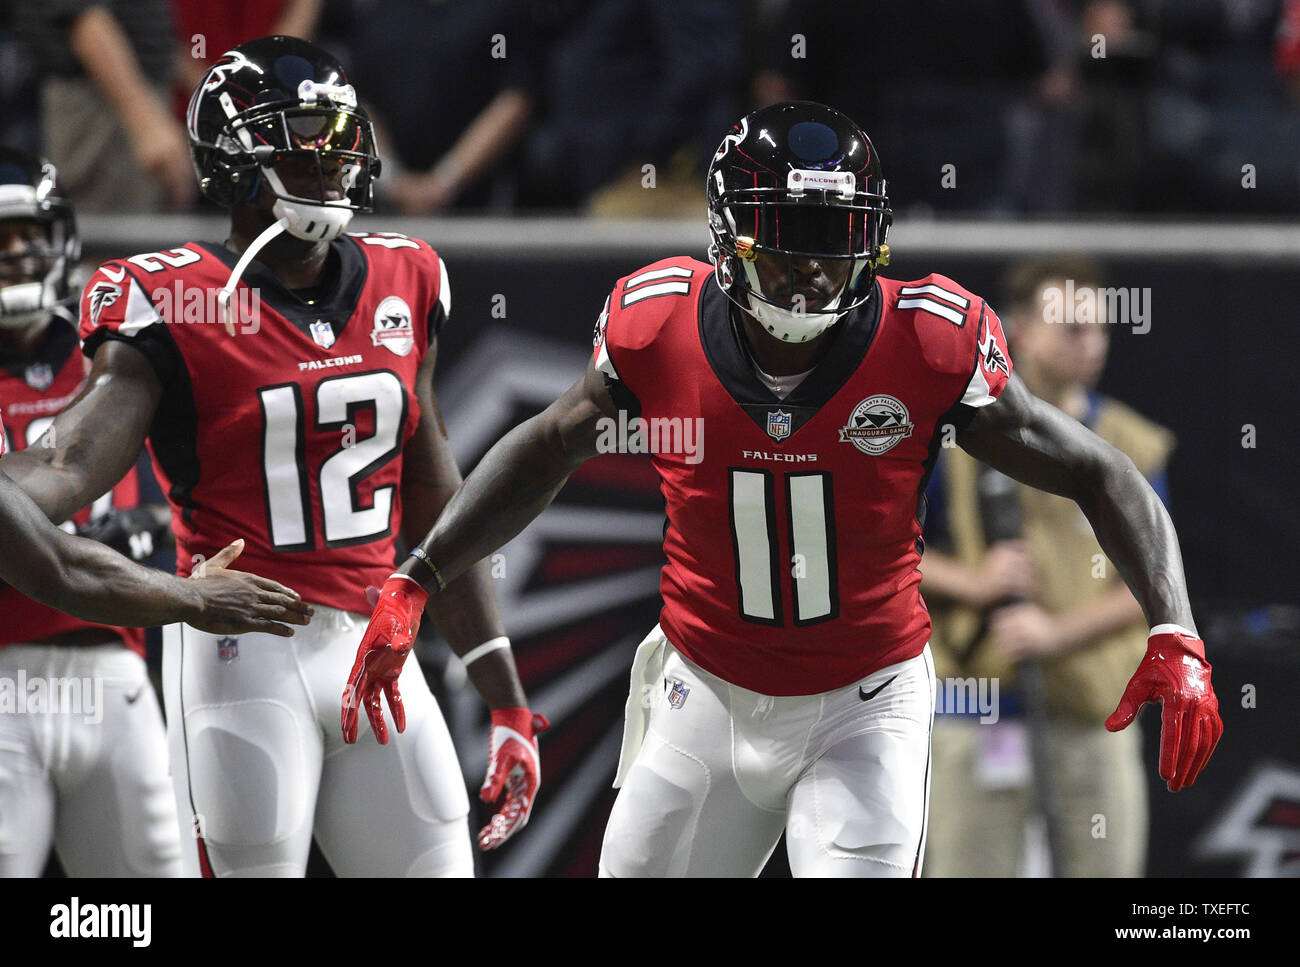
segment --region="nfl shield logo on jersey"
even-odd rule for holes
[[[681,680],[674,680],[672,683],[672,688],[668,698],[670,706],[675,709],[679,709],[683,707],[690,690]]]
[[[383,300],[376,311],[372,333],[372,344],[377,347],[382,346],[399,356],[405,357],[410,353],[414,345],[411,312],[408,305],[399,296],[390,296]]]
[[[331,348],[335,341],[335,335],[331,323],[327,321],[318,320],[310,325],[310,330],[314,340],[321,348],[326,349]]]
[[[54,382],[54,371],[48,363],[38,362],[27,367],[24,376],[25,380],[30,387],[38,392],[44,392]]]
[[[229,663],[238,658],[238,639],[230,637],[222,637],[217,640],[217,645],[218,657],[224,662]]]
[[[787,438],[791,431],[791,414],[778,410],[769,412],[767,422],[767,432],[773,439],[778,441]]]

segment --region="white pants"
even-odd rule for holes
[[[408,660],[398,681],[408,722],[404,733],[397,734],[383,698],[390,738],[387,746],[378,745],[362,712],[356,745],[344,744],[340,724],[341,698],[367,619],[316,604],[312,622],[289,639],[258,633],[225,638],[178,624],[164,629],[164,694],[177,808],[187,843],[182,852],[186,876],[304,876],[312,835],[336,873],[342,876],[473,876],[466,787],[445,722],[414,657]]]
[[[162,716],[143,660],[119,642],[88,646],[12,645],[0,649],[0,877],[35,877],[42,874],[52,842],[69,876],[180,876],[180,844],[169,776]]]
[[[626,772],[605,833],[600,863],[601,876],[756,876],[763,868],[784,830],[794,876],[845,877],[918,876],[924,845],[929,779],[929,745],[934,706],[935,673],[929,652],[881,670],[842,689],[811,696],[770,697],[740,688],[709,674],[680,655],[656,628],[639,649],[637,666],[662,671],[650,692],[645,736]],[[662,649],[662,663],[646,659],[647,649]],[[643,685],[634,671],[632,707]],[[885,687],[865,701],[859,689],[872,690],[888,681]]]

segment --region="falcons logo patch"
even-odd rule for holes
[[[987,332],[984,342],[980,346],[982,365],[986,372],[992,374],[1000,370],[1009,377],[1009,366],[1005,355],[998,346],[995,338],[992,332]]]
[[[98,326],[100,316],[103,310],[117,302],[122,293],[121,287],[107,282],[97,282],[89,292],[89,305],[91,324],[93,328]]]

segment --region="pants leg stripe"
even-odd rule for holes
[[[193,798],[193,790],[190,772],[191,764],[184,706],[185,623],[179,623],[179,631],[177,701],[182,742],[185,750],[186,790],[190,805],[192,823],[197,824],[201,823]],[[201,824],[192,828],[191,832],[198,854],[199,867],[203,878],[215,878],[202,834]]]
[[[935,713],[935,695],[934,690],[935,674],[929,649],[927,644],[924,654],[927,671],[927,679],[930,685],[931,703],[931,709],[927,745],[927,760],[924,779],[925,787],[923,798],[923,819],[921,833],[912,873],[913,878],[919,877],[924,850],[928,825],[928,798],[930,786],[930,775],[932,756],[932,743],[933,725]]]

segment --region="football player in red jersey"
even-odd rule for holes
[[[245,43],[217,58],[190,100],[188,126],[202,192],[232,212],[226,245],[196,243],[108,262],[91,277],[80,304],[83,348],[93,361],[89,387],[55,422],[58,446],[32,455],[13,475],[49,515],[62,514],[121,473],[145,439],[172,509],[181,575],[238,535],[248,538],[243,560],[255,572],[289,581],[316,607],[313,622],[288,644],[252,635],[218,637],[181,624],[164,632],[164,678],[172,768],[181,823],[196,835],[181,857],[187,873],[211,875],[303,875],[313,834],[337,873],[345,875],[472,875],[464,783],[445,723],[416,663],[388,687],[390,702],[407,713],[390,747],[383,727],[350,748],[338,733],[334,709],[368,611],[367,586],[384,584],[394,565],[398,529],[410,544],[422,537],[460,481],[431,389],[438,334],[450,310],[450,290],[443,262],[425,242],[390,234],[342,234],[354,211],[367,209],[379,164],[370,125],[338,60],[303,40],[274,36]],[[538,774],[534,727],[483,567],[430,609],[493,711],[493,749],[488,785],[518,769],[535,790]],[[515,813],[516,784],[501,813]],[[522,741],[504,742],[510,728]]]
[[[795,875],[916,876],[923,849],[935,680],[927,643],[931,624],[919,593],[924,486],[948,425],[966,450],[1019,480],[1076,499],[1154,625],[1148,651],[1109,725],[1123,728],[1147,699],[1165,703],[1160,772],[1175,790],[1195,779],[1222,731],[1202,643],[1195,634],[1174,530],[1159,500],[1127,458],[1032,394],[1013,376],[999,319],[985,301],[940,274],[905,283],[877,276],[891,216],[878,157],[866,135],[844,115],[820,104],[776,104],[745,117],[723,141],[707,174],[712,266],[684,257],[662,260],[617,281],[598,323],[593,360],[585,376],[545,411],[512,431],[485,456],[399,574],[435,591],[515,535],[544,509],[577,466],[607,446],[609,428],[622,411],[639,415],[661,446],[653,457],[667,503],[661,621],[636,653],[617,797],[599,862],[602,875],[756,875],[784,830]],[[402,645],[391,610],[378,616],[365,640],[377,649]],[[704,429],[703,448],[663,447],[690,419]]]
[[[13,483],[0,473],[0,673],[10,692],[0,715],[0,876],[38,876],[54,843],[65,871],[76,876],[174,876],[180,874],[180,846],[162,718],[143,658],[143,631],[100,622],[144,625],[186,619],[218,631],[290,630],[269,619],[249,621],[246,615],[305,609],[281,586],[247,576],[217,578],[215,569],[238,554],[231,548],[213,560],[206,582],[185,581],[134,565],[102,543],[138,560],[150,555],[159,524],[151,508],[135,507],[138,485],[133,467],[117,486],[74,516],[68,527],[101,543],[74,537],[51,525]],[[73,210],[59,195],[53,166],[16,149],[0,150],[0,411],[6,412],[15,450],[33,444],[82,385],[89,365],[78,349],[75,318],[68,313],[68,277],[79,253]],[[34,686],[59,700],[31,702]],[[8,446],[6,427],[0,424],[0,455]]]

